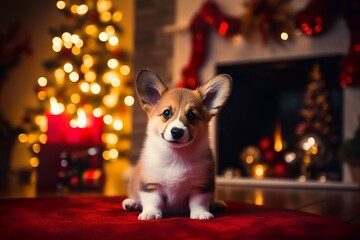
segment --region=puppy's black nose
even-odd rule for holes
[[[184,130],[179,128],[174,127],[174,128],[171,129],[171,134],[173,138],[177,140],[178,139],[179,139],[183,136],[184,132]]]

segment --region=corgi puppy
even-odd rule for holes
[[[136,81],[137,93],[143,109],[147,114],[148,122],[145,141],[140,157],[135,167],[129,183],[128,198],[123,201],[122,205],[125,210],[141,211],[138,219],[143,220],[162,219],[165,215],[182,214],[189,214],[191,219],[210,219],[214,217],[210,211],[211,207],[226,208],[225,204],[220,202],[214,203],[215,173],[215,165],[209,142],[209,120],[216,115],[227,100],[231,92],[232,82],[230,75],[221,74],[211,79],[196,90],[177,88],[170,89],[153,71],[145,69],[139,72]]]

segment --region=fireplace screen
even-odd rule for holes
[[[337,157],[337,149],[341,143],[342,125],[342,90],[339,84],[339,60],[342,56],[325,56],[323,57],[240,64],[228,64],[218,65],[217,72],[230,74],[233,79],[233,90],[230,99],[220,113],[217,123],[217,144],[218,174],[226,177],[285,178],[299,178],[300,180],[317,179],[321,181],[341,179],[341,164]]]

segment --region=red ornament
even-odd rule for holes
[[[178,86],[179,87],[194,89],[198,86],[199,78],[198,74],[201,67],[204,63],[207,56],[208,42],[208,37],[210,30],[210,28],[214,28],[219,35],[226,37],[231,37],[236,34],[240,33],[240,19],[231,17],[223,14],[216,3],[212,1],[206,1],[198,14],[194,16],[190,26],[190,30],[192,35],[192,50],[190,60],[186,66],[182,71],[182,78]]]
[[[259,142],[259,146],[262,151],[263,149],[263,151],[271,148],[272,142],[270,138],[266,137],[262,138],[261,138]]]
[[[273,175],[276,177],[287,177],[289,175],[287,169],[286,165],[283,163],[277,163],[273,168]]]

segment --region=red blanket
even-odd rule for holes
[[[360,239],[360,226],[332,219],[297,211],[271,208],[239,203],[228,203],[230,208],[224,213],[216,214],[214,219],[209,221],[197,220],[192,220],[186,217],[172,217],[160,220],[144,221],[137,220],[138,212],[127,212],[121,209],[122,198],[118,197],[56,197],[52,198],[22,199],[10,199],[0,200],[0,239],[81,239],[85,240],[96,239],[246,239],[318,239]]]

